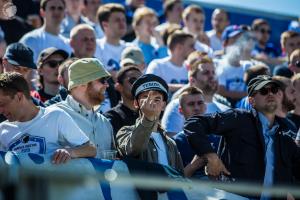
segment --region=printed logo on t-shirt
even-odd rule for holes
[[[245,91],[245,89],[246,87],[244,82],[242,78],[241,78],[235,77],[237,78],[228,79],[226,82],[226,89],[228,89],[230,91]]]
[[[180,84],[178,83],[183,84],[187,84],[188,82],[188,80],[186,79],[182,79],[178,81],[177,79],[173,79],[169,82],[172,84]]]
[[[117,71],[119,71],[120,67],[120,66],[119,62],[113,59],[109,59],[109,61],[107,63],[107,70],[112,71],[112,70]]]
[[[34,153],[45,154],[46,152],[46,144],[45,139],[44,137],[34,136],[33,136],[29,134],[25,134],[21,136],[21,137],[9,144],[9,151],[13,151],[19,153]]]

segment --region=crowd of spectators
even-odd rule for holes
[[[171,166],[181,172],[184,176],[196,179],[221,181],[225,176],[237,182],[252,182],[268,187],[279,184],[298,185],[300,178],[300,41],[299,22],[293,22],[289,28],[280,35],[281,50],[269,41],[272,33],[272,28],[266,19],[257,18],[250,24],[230,24],[230,13],[220,7],[214,10],[211,18],[212,30],[206,31],[204,25],[207,18],[204,9],[197,5],[184,5],[181,0],[163,0],[165,21],[161,23],[161,18],[156,11],[146,6],[144,1],[130,0],[125,5],[114,3],[102,4],[100,0],[41,0],[32,2],[13,19],[5,19],[1,12],[0,35],[0,150],[21,153],[53,154],[52,159],[54,164],[64,163],[73,158],[86,157],[104,158],[104,151],[116,151],[118,158],[129,157],[154,163]],[[271,195],[264,191],[258,196],[246,195],[252,199],[272,199]],[[287,192],[285,199],[293,199],[292,195]]]

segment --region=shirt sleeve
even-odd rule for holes
[[[89,139],[85,134],[78,126],[71,117],[71,116],[64,111],[61,111],[61,112],[58,118],[59,128],[59,141],[61,144],[65,144],[71,146],[71,147],[78,146],[79,146],[88,142],[90,140]]]

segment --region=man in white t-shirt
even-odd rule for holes
[[[120,60],[122,51],[128,46],[121,38],[126,34],[127,29],[125,13],[125,9],[122,5],[114,3],[109,3],[100,6],[97,13],[97,17],[102,28],[104,32],[104,37],[97,41],[97,46],[95,56],[97,58],[102,62],[108,71],[112,74],[113,78],[115,77],[116,73],[120,68]]]
[[[217,9],[214,10],[212,14],[211,22],[213,29],[209,31],[206,32],[206,33],[209,38],[210,42],[210,46],[213,50],[214,51],[221,50],[223,49],[222,44],[222,33],[224,30],[229,24],[230,23],[228,14],[225,10],[217,8]]]
[[[178,30],[169,36],[167,44],[170,51],[170,57],[159,59],[153,60],[149,65],[146,71],[146,74],[154,74],[161,77],[169,84],[170,92],[174,92],[180,88],[185,84],[188,83],[188,70],[183,64],[186,59],[190,53],[194,51],[194,43],[195,41],[192,35],[183,31]]]
[[[95,106],[99,106],[105,99],[105,91],[108,86],[107,79],[111,76],[97,58],[82,58],[71,64],[68,70],[69,78],[68,88],[69,94],[64,101],[54,105],[66,111],[89,138],[96,146],[97,150],[97,158],[100,158],[104,151],[115,149],[115,146],[112,127],[108,119],[98,112]]]
[[[183,16],[184,30],[185,31],[191,34],[196,38],[195,47],[196,50],[201,51],[208,53],[212,58],[213,54],[213,50],[210,47],[210,42],[208,37],[204,31],[205,14],[203,9],[197,5],[190,5],[184,9],[182,16]]]
[[[52,47],[56,47],[57,49],[61,49],[71,54],[71,49],[68,44],[67,39],[60,35],[60,25],[64,17],[65,4],[64,0],[41,0],[40,12],[42,17],[44,21],[44,25],[40,28],[32,31],[24,35],[20,40],[21,43],[23,43],[32,49],[34,53],[34,61],[37,62],[38,56],[40,52],[47,48]]]
[[[14,72],[10,73],[4,73],[0,75],[0,113],[2,114],[8,119],[0,124],[0,150],[5,151],[12,151],[18,153],[28,153],[49,154],[53,154],[52,161],[55,164],[65,163],[72,158],[85,157],[94,157],[96,154],[96,149],[89,141],[88,137],[80,130],[69,115],[62,110],[57,108],[43,108],[35,106],[31,100],[28,84],[25,79],[21,74]]]

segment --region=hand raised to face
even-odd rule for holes
[[[165,102],[163,100],[163,96],[160,92],[154,91],[146,91],[148,92],[143,92],[140,96],[139,103],[140,105],[140,109],[143,114],[148,120],[153,121],[159,118],[160,113],[162,112],[165,106]]]

